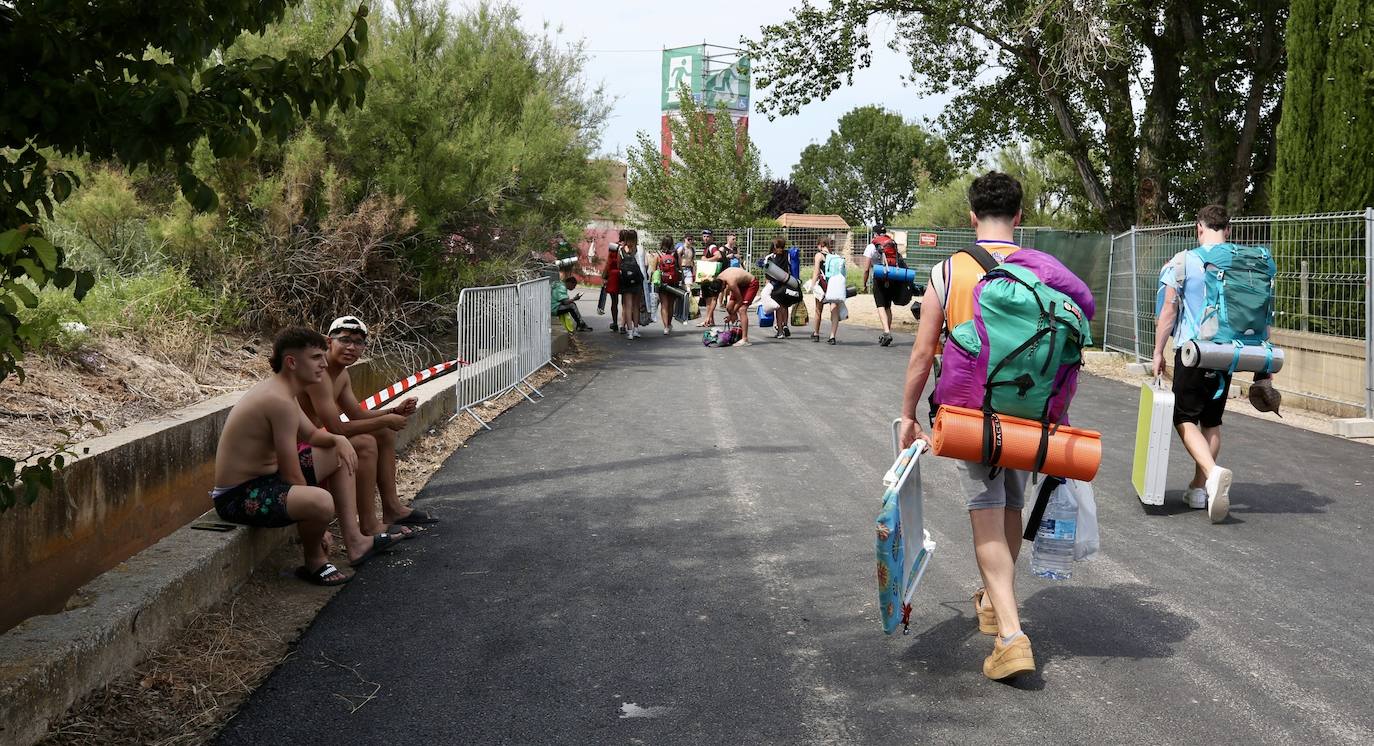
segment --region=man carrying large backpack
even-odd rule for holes
[[[980,407],[991,422],[998,413],[1062,423],[1072,387],[1081,358],[1081,347],[1090,342],[1087,322],[1096,308],[1085,284],[1050,256],[1013,244],[1013,231],[1021,219],[1022,188],[1014,178],[994,171],[972,181],[968,194],[977,243],[934,266],[921,305],[920,324],[907,370],[902,407],[900,442],[904,449],[919,438],[931,442],[917,420],[917,407],[928,380],[942,332],[948,332],[944,365],[932,404],[932,417],[938,404]],[[1022,632],[1014,589],[1015,566],[1022,539],[1022,511],[1029,473],[960,460],[958,466],[970,516],[976,560],[985,585],[973,597],[980,632],[996,636],[993,651],[984,661],[983,672],[989,679],[1001,680],[1036,670],[1029,638]],[[1035,412],[1010,412],[1001,402],[1035,398]],[[985,364],[955,370],[955,354],[983,356]],[[1028,318],[1016,308],[1040,308]],[[1022,398],[1011,384],[1025,382]],[[969,371],[984,370],[983,381]]]
[[[1197,467],[1184,498],[1190,508],[1206,509],[1213,524],[1223,521],[1228,513],[1232,472],[1216,463],[1221,444],[1221,426],[1232,378],[1232,371],[1184,367],[1180,349],[1195,340],[1245,344],[1265,342],[1272,317],[1274,262],[1267,249],[1229,244],[1229,214],[1222,205],[1209,205],[1199,210],[1196,226],[1198,247],[1175,255],[1162,269],[1160,280],[1161,296],[1153,355],[1153,374],[1163,376],[1166,367],[1165,346],[1171,335],[1174,341],[1174,374],[1172,384],[1175,400],[1173,423]],[[1269,373],[1255,373],[1256,382],[1271,378]]]
[[[884,330],[879,339],[880,346],[889,346],[892,341],[892,304],[905,305],[911,301],[911,283],[874,277],[872,286],[874,303]],[[887,234],[885,226],[879,224],[872,227],[873,235],[870,245],[864,251],[865,262],[864,266],[863,285],[866,290],[869,286],[870,276],[874,275],[874,267],[879,265],[894,268],[905,268],[905,262],[901,255],[900,248],[893,238]]]

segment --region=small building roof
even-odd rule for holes
[[[783,228],[809,228],[849,230],[850,226],[841,216],[832,214],[813,214],[783,213],[776,218]]]

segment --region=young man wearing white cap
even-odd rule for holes
[[[327,370],[323,380],[307,387],[299,398],[302,407],[313,422],[331,432],[347,437],[358,454],[357,497],[359,519],[364,533],[373,535],[389,531],[404,538],[413,535],[408,526],[436,523],[437,519],[423,511],[402,506],[396,487],[396,433],[405,428],[411,415],[416,411],[417,400],[411,396],[393,407],[376,411],[363,409],[353,392],[348,367],[360,358],[368,343],[368,327],[356,316],[342,316],[332,321],[328,328]],[[379,522],[374,499],[380,489],[383,513]]]

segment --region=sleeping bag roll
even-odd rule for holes
[[[765,273],[768,279],[777,284],[796,290],[800,290],[800,284],[799,280],[788,273],[781,267],[772,263],[765,264]]]
[[[661,292],[667,293],[679,299],[686,299],[688,295],[686,290],[679,286],[671,285],[661,285],[656,288]]]
[[[847,286],[845,291],[847,298],[851,298],[857,296],[859,292],[858,288],[855,286]]]
[[[554,263],[558,270],[567,270],[577,265],[579,260],[577,256],[567,257],[568,258],[557,259]]]
[[[1180,350],[1181,361],[1185,367],[1215,370],[1231,370],[1234,361],[1234,371],[1249,372],[1264,372],[1277,373],[1282,369],[1284,361],[1284,351],[1280,348],[1262,345],[1249,345],[1238,348],[1234,344],[1229,344],[1195,340],[1187,343]],[[1237,349],[1241,350],[1237,360]]]
[[[907,268],[883,265],[877,265],[873,267],[873,278],[881,280],[886,280],[907,283],[915,282],[916,276],[915,270]]]

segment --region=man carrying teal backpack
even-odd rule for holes
[[[1197,467],[1184,498],[1190,508],[1207,510],[1212,523],[1222,522],[1228,514],[1232,471],[1216,464],[1221,445],[1221,427],[1233,371],[1183,366],[1181,349],[1190,342],[1197,340],[1242,346],[1266,344],[1273,315],[1273,287],[1276,265],[1267,248],[1236,245],[1229,242],[1230,222],[1226,207],[1210,204],[1199,211],[1196,226],[1198,247],[1175,255],[1161,270],[1156,339],[1153,354],[1153,374],[1161,377],[1166,370],[1165,345],[1171,335],[1174,341],[1174,374],[1172,387],[1175,397],[1173,424]],[[1256,382],[1272,378],[1270,373],[1255,373]]]

